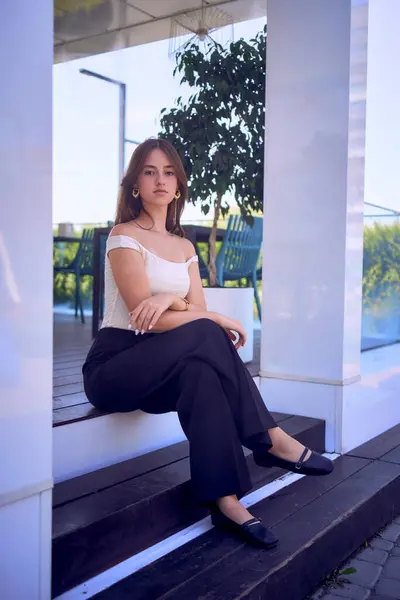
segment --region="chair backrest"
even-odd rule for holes
[[[94,233],[94,229],[87,229],[83,229],[81,239],[79,251],[79,267],[82,274],[92,274],[93,270],[93,250],[94,248],[93,243]]]
[[[201,254],[197,245],[196,234],[194,225],[185,225],[184,230],[186,234],[188,239],[192,242],[195,247],[198,257],[200,275],[201,279],[208,279],[208,267]]]
[[[105,281],[104,277],[105,267],[105,262],[107,241],[113,225],[111,225],[108,231],[102,232],[99,235],[100,266],[100,270],[98,274],[99,280],[99,315],[101,321],[104,317],[105,295]]]
[[[254,223],[252,227],[239,215],[230,215],[226,232],[224,236],[223,243],[216,260],[218,282],[222,285],[224,278],[229,279],[230,276],[237,278],[248,277],[255,271],[261,250],[262,242],[263,219],[260,217],[254,217]]]

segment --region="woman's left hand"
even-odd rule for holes
[[[130,314],[130,321],[128,327],[130,329],[134,328],[137,333],[144,333],[151,330],[155,325],[163,313],[173,304],[176,299],[175,294],[165,293],[160,293],[143,300]]]

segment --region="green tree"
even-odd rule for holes
[[[265,109],[265,80],[266,28],[248,43],[242,39],[232,44],[226,49],[217,44],[203,54],[194,43],[177,56],[177,65],[174,72],[181,75],[181,83],[194,88],[194,92],[186,103],[179,97],[174,108],[162,111],[160,136],[168,139],[174,144],[182,159],[188,176],[190,200],[193,204],[200,203],[202,212],[206,215],[213,209],[213,224],[210,236],[210,262],[209,267],[210,285],[217,285],[216,272],[216,234],[218,219],[227,214],[229,207],[223,200],[228,191],[232,193],[243,216],[247,219],[253,212],[262,210],[263,196],[264,129]]]

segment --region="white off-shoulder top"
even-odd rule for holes
[[[108,255],[111,250],[118,248],[128,248],[140,253],[143,257],[152,295],[164,292],[173,293],[182,298],[186,297],[190,287],[190,279],[188,268],[192,262],[198,262],[197,254],[185,262],[175,262],[164,259],[149,251],[135,239],[124,235],[115,235],[108,238],[106,247],[105,266],[105,312],[101,327],[112,327],[128,329],[129,319],[129,312],[120,294],[113,275]]]

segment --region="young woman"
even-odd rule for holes
[[[277,538],[238,501],[252,488],[242,446],[252,450],[256,464],[267,467],[278,466],[301,474],[322,475],[332,472],[333,464],[329,459],[307,449],[277,426],[266,407],[248,371],[236,351],[246,343],[246,334],[241,323],[223,315],[223,305],[220,314],[207,311],[195,248],[184,236],[180,220],[187,194],[187,181],[180,158],[170,143],[161,139],[149,139],[135,149],[121,186],[115,225],[107,241],[105,272],[105,314],[102,326],[90,350],[83,368],[85,390],[90,403],[105,411],[122,412],[140,409],[149,413],[177,412],[183,430],[189,441],[192,486],[198,502],[210,506],[213,525],[228,529],[249,543],[268,548],[276,545]]]

